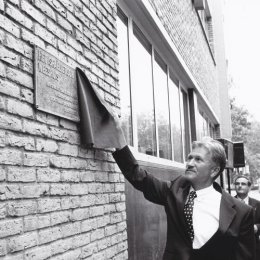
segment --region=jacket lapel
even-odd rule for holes
[[[254,208],[256,207],[256,205],[254,201],[249,197],[249,199],[248,204]]]
[[[186,240],[190,245],[191,241],[191,240],[187,231],[188,229],[187,223],[186,223],[184,215],[184,207],[190,188],[190,186],[188,185],[183,185],[185,186],[180,186],[177,192],[176,197],[176,203],[178,218],[180,222],[180,228],[184,229],[183,230],[183,233]]]
[[[222,233],[225,233],[229,227],[233,220],[236,214],[236,210],[234,208],[234,204],[227,194],[223,190],[222,195],[220,207],[220,213],[219,224],[219,228]]]

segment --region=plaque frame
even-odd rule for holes
[[[76,70],[70,67],[60,60],[40,47],[35,46],[34,51],[34,76],[35,92],[35,96],[34,100],[36,109],[76,122],[80,121],[79,113],[78,96],[77,89]]]

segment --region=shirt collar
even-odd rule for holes
[[[240,201],[241,200],[242,202],[246,202],[244,203],[249,204],[249,196],[245,197],[247,198],[241,199],[238,197]]]
[[[213,185],[210,186],[203,189],[197,190],[196,193],[198,198],[200,197],[204,197],[216,192],[216,191],[213,186]],[[190,192],[194,190],[194,189],[191,185],[189,193]]]

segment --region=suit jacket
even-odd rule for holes
[[[257,260],[260,259],[260,201],[257,200],[249,197],[249,205],[253,207],[254,211],[254,224],[257,226],[258,230],[256,234],[255,233],[256,245],[256,258]]]
[[[260,201],[257,200],[253,198],[249,197],[248,205],[249,204],[252,208],[253,206],[254,212],[254,224],[257,226],[258,230],[256,234],[255,233],[256,247],[256,258],[257,260],[260,259],[260,238],[259,240],[260,234]],[[237,198],[237,195],[234,197]]]
[[[193,251],[192,242],[189,237],[183,211],[185,202],[187,198],[190,186],[185,177],[181,176],[176,177],[171,181],[162,181],[152,176],[140,167],[127,146],[122,149],[115,152],[113,155],[119,167],[126,178],[135,188],[143,192],[145,198],[152,202],[164,206],[167,218],[167,240],[163,260],[192,260]],[[242,203],[223,191],[216,182],[213,187],[222,193],[220,208],[219,233],[219,237],[210,248],[202,260],[255,260],[255,243],[253,225],[253,208]]]

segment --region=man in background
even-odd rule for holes
[[[256,242],[256,259],[260,259],[260,201],[250,197],[248,195],[251,188],[251,181],[249,177],[245,175],[240,175],[235,178],[235,183],[234,181],[236,193],[237,194],[235,197],[242,202],[253,207],[254,211],[254,230]]]

